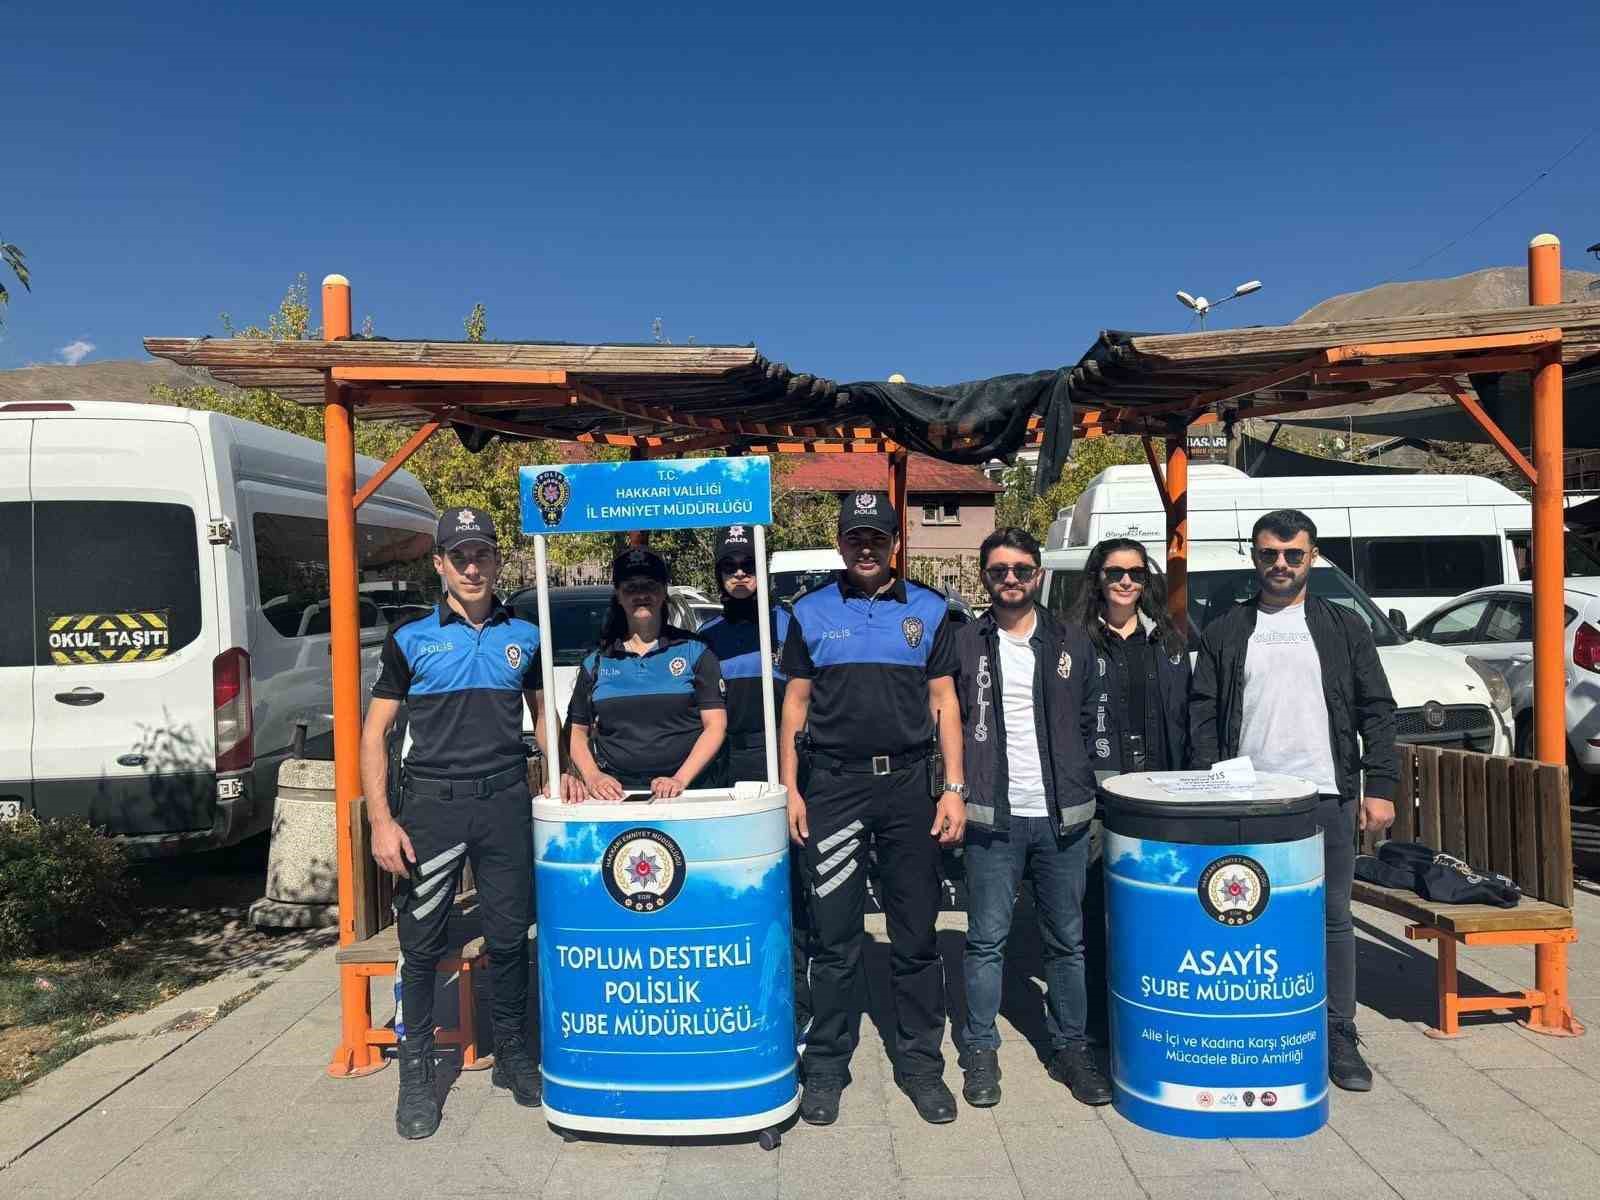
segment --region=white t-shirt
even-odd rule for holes
[[[1037,737],[1036,708],[1034,691],[1035,652],[1027,637],[1018,638],[1001,629],[999,633],[1000,666],[1002,683],[1001,709],[1005,724],[1010,813],[1020,817],[1048,817],[1048,810]]]
[[[1245,666],[1242,722],[1239,753],[1250,758],[1257,770],[1299,777],[1315,783],[1321,793],[1335,796],[1338,791],[1320,661],[1306,622],[1304,603],[1274,612],[1258,610],[1255,629],[1248,644]]]

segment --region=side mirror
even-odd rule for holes
[[[1404,633],[1408,632],[1408,628],[1407,619],[1403,611],[1392,607],[1387,614],[1389,620],[1400,632]]]

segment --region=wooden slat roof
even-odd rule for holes
[[[1136,431],[1144,420],[1242,403],[1254,405],[1355,402],[1378,393],[1394,394],[1392,380],[1408,373],[1386,371],[1383,366],[1415,366],[1416,390],[1423,391],[1432,376],[1458,377],[1478,368],[1490,372],[1509,357],[1539,349],[1539,332],[1559,328],[1562,360],[1569,365],[1600,356],[1600,304],[1569,304],[1236,329],[1186,334],[1150,334],[1105,330],[1080,360],[1070,375],[1075,409],[1108,410],[1105,425]],[[1227,394],[1266,380],[1239,397]],[[1368,368],[1374,378],[1359,378]]]

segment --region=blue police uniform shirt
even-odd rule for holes
[[[527,761],[522,739],[524,692],[541,690],[540,630],[495,598],[483,626],[476,629],[442,600],[435,610],[392,627],[383,646],[380,675],[372,690],[373,697],[406,701],[412,742],[406,761],[407,768],[435,778],[478,779]]]
[[[701,710],[725,708],[722,675],[716,655],[693,633],[667,625],[653,648],[640,656],[616,642],[590,653],[583,660],[569,707],[571,724],[588,727],[593,754],[603,770],[637,776],[672,775],[681,767],[703,730]]]
[[[735,745],[765,738],[765,720],[761,694],[761,668],[758,626],[752,604],[747,619],[738,608],[730,620],[729,607],[725,605],[723,614],[711,619],[697,631],[716,656],[725,682],[729,741]],[[781,652],[791,619],[788,611],[780,606],[772,609],[771,634],[775,703],[781,707],[783,688],[786,678],[781,669]]]
[[[844,759],[901,754],[930,746],[935,730],[929,707],[928,680],[956,674],[958,661],[946,597],[935,590],[897,578],[889,589],[872,597],[853,587],[842,570],[833,582],[795,599],[781,663],[787,677],[812,681],[807,728],[816,747]]]

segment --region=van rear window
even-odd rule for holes
[[[170,655],[198,638],[203,618],[199,563],[199,532],[193,508],[179,504],[136,501],[37,501],[33,503],[35,580],[34,599],[35,661],[39,666],[68,663],[116,663],[155,656],[152,647]]]
[[[330,630],[327,523],[324,519],[258,512],[252,521],[259,601],[264,618],[279,634],[287,638],[326,636]],[[358,567],[362,593],[359,603],[361,627],[366,628],[395,624],[432,606],[438,594],[437,576],[432,567],[432,537],[426,532],[362,524],[358,526]]]
[[[27,501],[0,502],[0,578],[5,584],[0,590],[0,667],[31,666],[33,661],[33,583],[31,505]]]

